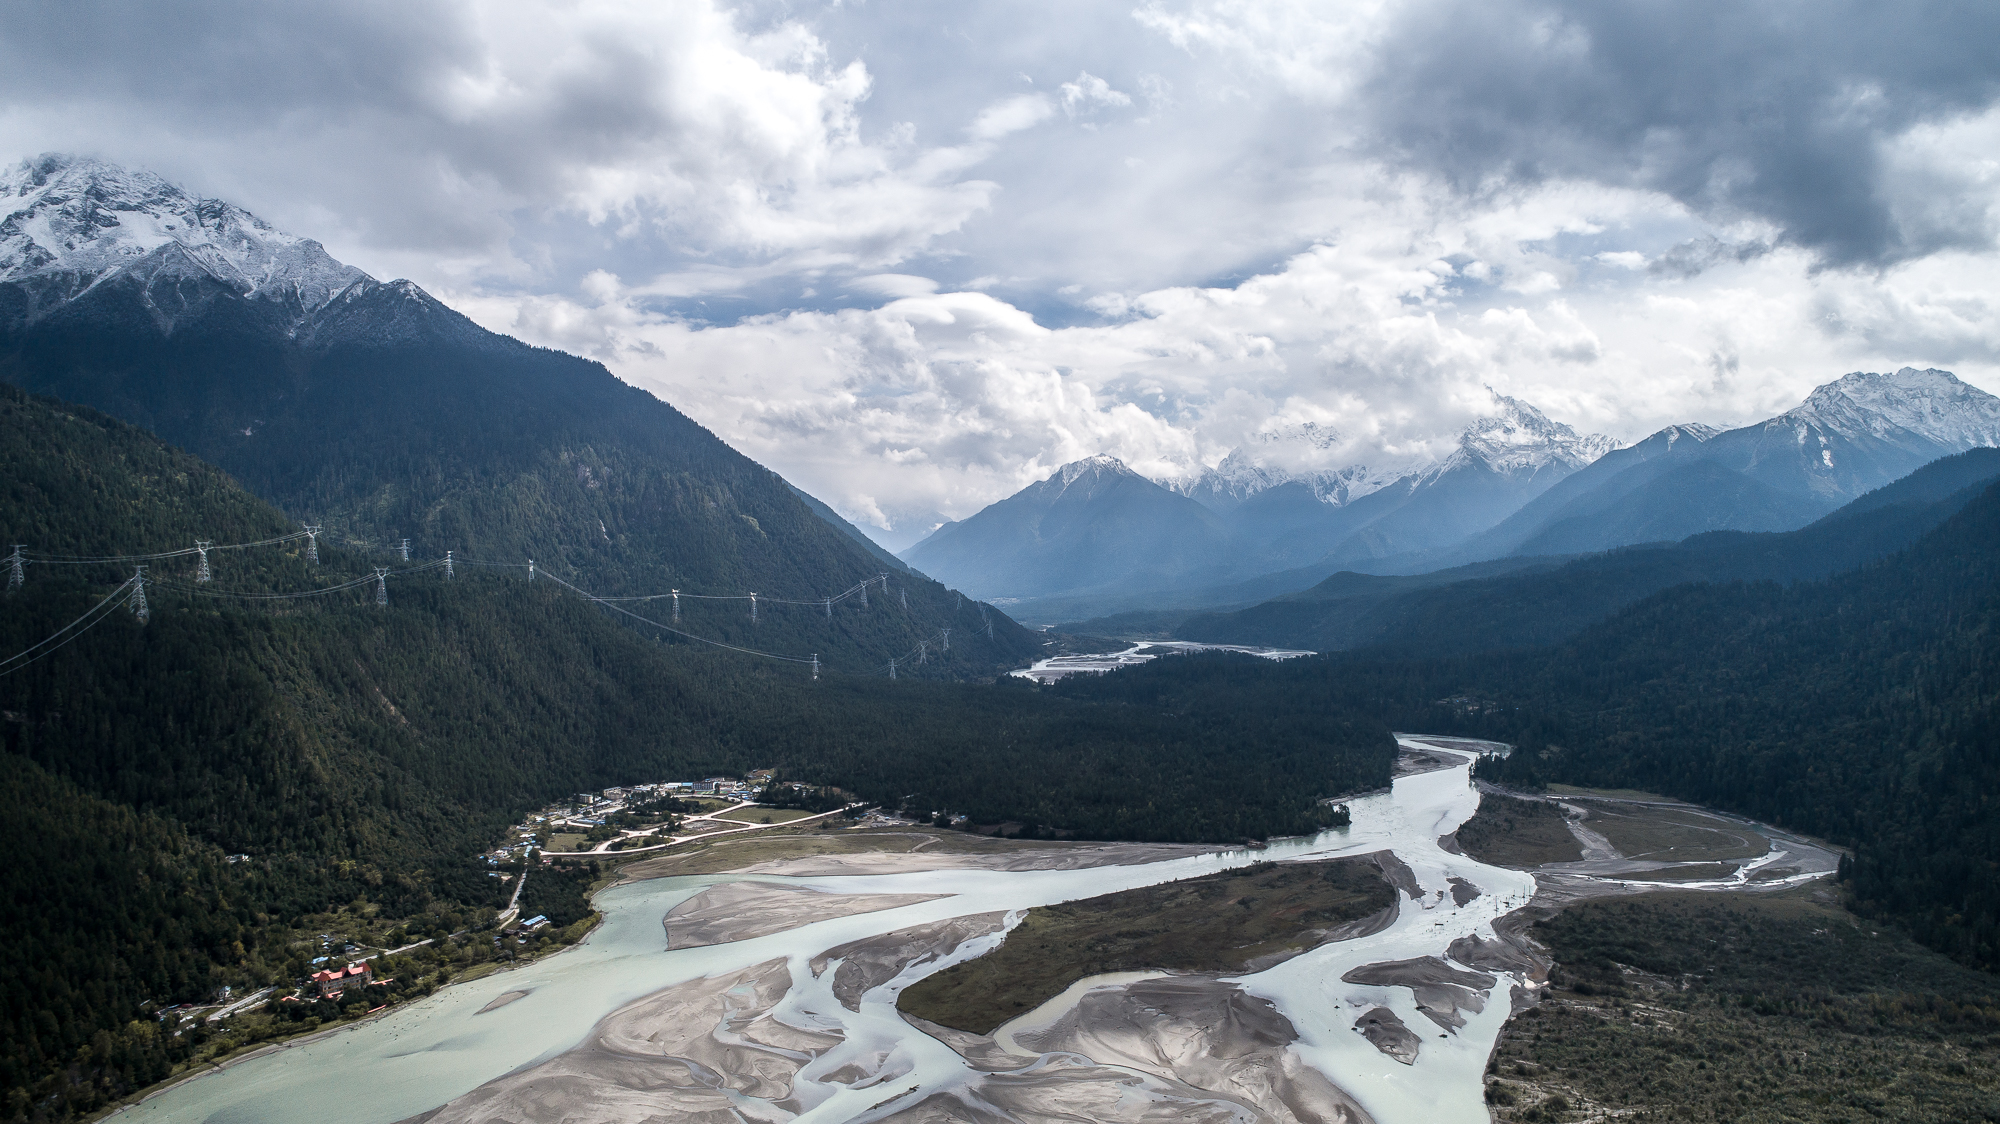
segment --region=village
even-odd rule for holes
[[[599,792],[582,792],[544,808],[509,829],[505,842],[483,856],[489,867],[544,865],[650,852],[713,836],[829,820],[854,807],[840,790],[777,782],[774,769],[755,769],[740,778],[718,776],[688,781],[669,781],[607,788]],[[512,874],[496,868],[490,876],[511,880]]]

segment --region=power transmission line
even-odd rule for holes
[[[9,674],[38,660],[58,649],[110,615],[112,611],[129,600],[137,576],[123,583],[90,609],[43,640],[16,654],[0,661],[0,675]]]

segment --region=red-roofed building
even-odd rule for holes
[[[365,987],[372,982],[372,967],[364,961],[336,970],[328,970],[315,973],[309,978],[311,987],[320,997],[329,998],[339,996],[345,989]]]

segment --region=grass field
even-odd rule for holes
[[[1454,833],[1462,850],[1470,856],[1486,863],[1518,869],[1531,869],[1544,863],[1575,861],[1583,857],[1582,848],[1568,828],[1561,810],[1551,803],[1518,798],[1490,792],[1483,794],[1478,810]]]
[[[1660,807],[1595,800],[1578,800],[1591,813],[1584,826],[1602,834],[1625,858],[1682,862],[1722,862],[1759,857],[1769,850],[1768,840],[1741,825],[1685,807]]]
[[[1253,959],[1318,943],[1308,932],[1364,918],[1393,904],[1396,894],[1370,862],[1348,860],[1322,863],[1261,864],[1232,871],[1032,910],[995,951],[931,976],[902,992],[898,1006],[904,1012],[950,1027],[987,1035],[1011,1017],[1030,1011],[1077,980],[1102,973],[1154,969],[1236,971]]]
[[[557,853],[571,852],[584,849],[586,845],[586,836],[581,833],[557,833],[549,836],[546,846],[544,850]]]
[[[782,824],[809,817],[816,814],[804,810],[755,807],[750,807],[715,817],[714,818],[748,824]]]
[[[694,843],[625,867],[625,876],[632,879],[725,872],[761,863],[814,856],[874,853],[905,853],[920,849],[926,852],[991,854],[1071,846],[1059,843],[1004,841],[962,832],[939,830],[822,830],[821,822],[796,828],[779,828],[718,840],[712,844]]]
[[[1746,1124],[1861,1124],[1874,1121],[1972,1121],[2000,1119],[2000,979],[1959,966],[1831,903],[1828,890],[1808,886],[1766,895],[1721,895],[1674,891],[1573,905],[1531,931],[1556,957],[1553,984],[1542,1004],[1508,1022],[1488,1072],[1488,1098],[1498,1121],[1737,1121]]]

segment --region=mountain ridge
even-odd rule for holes
[[[197,198],[154,176],[92,161],[46,156],[8,172],[0,234],[9,265],[0,280],[0,379],[127,419],[220,467],[299,520],[326,526],[334,540],[382,546],[407,538],[418,553],[527,563],[601,594],[641,595],[679,591],[817,600],[897,568],[795,494],[791,486],[652,394],[619,381],[600,364],[489,332],[407,280],[380,282],[232,205]],[[955,592],[918,575],[901,574],[908,610],[900,625],[878,615],[827,638],[826,658],[884,665],[943,628],[955,629],[956,674],[988,674],[1031,657],[1038,644],[1005,615],[965,604]],[[768,651],[785,624],[708,608],[700,631],[721,642]],[[946,665],[932,660],[922,674],[943,674]]]

